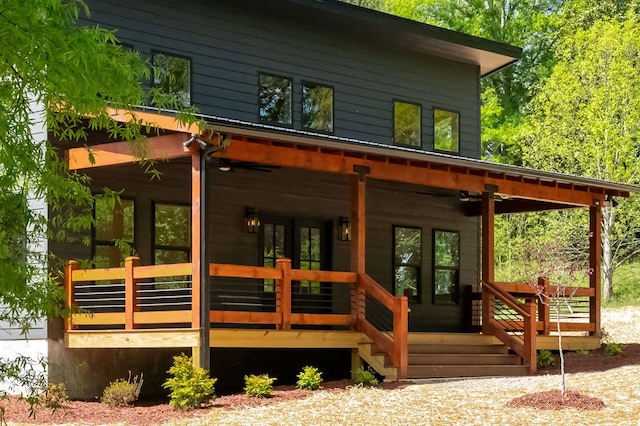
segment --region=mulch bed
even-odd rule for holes
[[[584,395],[578,392],[570,391],[566,391],[563,398],[561,390],[550,390],[552,391],[539,392],[525,395],[514,399],[509,402],[507,406],[513,408],[521,408],[525,407],[530,408],[550,410],[557,410],[569,408],[574,408],[580,410],[600,410],[606,407],[601,399]]]

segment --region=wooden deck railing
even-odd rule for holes
[[[280,330],[288,330],[295,326],[316,328],[340,326],[360,331],[369,337],[379,349],[388,355],[394,367],[398,368],[398,378],[405,378],[407,373],[408,306],[407,297],[394,297],[369,276],[350,272],[325,271],[292,269],[290,259],[278,259],[275,268],[227,264],[210,264],[209,273],[212,278],[242,279],[258,281],[271,280],[275,282],[274,291],[269,293],[275,300],[275,308],[270,311],[243,309],[222,309],[210,310],[210,323],[261,325],[270,326]],[[69,316],[65,321],[66,330],[77,328],[116,328],[130,330],[142,327],[162,327],[183,326],[198,317],[199,307],[191,303],[191,281],[192,265],[188,263],[164,265],[140,266],[137,257],[126,258],[124,267],[103,269],[81,270],[77,262],[71,260],[67,265],[65,277],[65,290],[69,309],[81,308],[80,312]],[[351,312],[337,313],[330,312],[322,313],[293,311],[292,282],[306,281],[349,286]],[[374,325],[367,320],[367,298],[374,298],[392,317],[391,333]],[[173,277],[169,282],[157,279]]]

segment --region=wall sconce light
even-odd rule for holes
[[[246,229],[248,233],[258,233],[260,226],[260,221],[259,214],[257,210],[253,208],[247,207],[246,210],[245,219]]]
[[[351,239],[351,225],[350,221],[348,217],[340,217],[339,220],[339,237],[340,241],[350,241]]]

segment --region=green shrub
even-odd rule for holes
[[[244,376],[245,384],[244,390],[246,395],[250,396],[263,398],[271,396],[273,389],[273,382],[277,380],[276,378],[270,378],[267,374],[257,375]]]
[[[305,366],[301,372],[297,376],[297,387],[301,389],[317,390],[322,382],[321,373],[317,368],[310,366]]]
[[[191,358],[181,353],[180,357],[175,355],[173,365],[167,372],[172,376],[164,382],[163,387],[170,390],[170,405],[176,409],[187,410],[199,407],[202,403],[207,402],[215,398],[215,391],[214,386],[217,380],[216,378],[210,378],[207,371],[200,367],[194,366]]]
[[[378,381],[374,374],[370,369],[371,368],[366,369],[361,366],[356,370],[355,375],[355,384],[361,386],[368,387],[372,387],[378,385]]]
[[[131,378],[131,372],[129,372],[129,376],[127,380],[123,379],[117,379],[116,381],[112,382],[104,389],[101,401],[102,402],[112,407],[122,407],[127,406],[136,401],[138,398],[142,387],[143,381],[142,375]]]
[[[606,343],[604,349],[605,355],[610,356],[617,356],[621,355],[624,349],[625,345],[617,343]]]
[[[54,413],[58,410],[66,407],[66,405],[69,401],[68,394],[64,383],[49,383],[43,391],[38,396],[38,405],[42,406],[50,410]]]
[[[554,358],[551,351],[550,350],[542,349],[544,350],[539,350],[537,354],[537,367],[541,369],[545,369],[550,367],[554,365]]]

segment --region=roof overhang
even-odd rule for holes
[[[349,36],[375,46],[382,46],[400,51],[406,51],[479,66],[481,77],[490,74],[516,61],[521,57],[522,49],[514,46],[489,40],[399,17],[335,0],[216,0],[217,2],[244,9],[246,13],[254,13],[274,19],[283,19],[307,25],[311,28],[320,28],[324,31]]]

